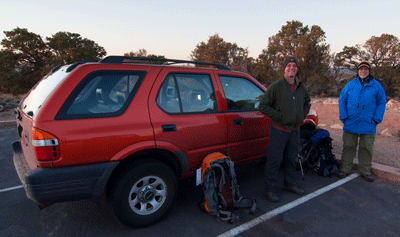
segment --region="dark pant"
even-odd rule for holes
[[[299,136],[298,131],[287,132],[283,131],[271,126],[270,131],[270,139],[268,149],[268,154],[266,162],[265,173],[265,187],[266,191],[272,192],[276,192],[278,173],[282,162],[283,162],[284,172],[284,186],[291,186],[295,184],[295,177],[296,169],[295,160],[298,156],[299,148]]]

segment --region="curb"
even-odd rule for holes
[[[16,120],[10,120],[8,121],[0,121],[0,127],[8,127],[17,126],[17,124]]]
[[[380,178],[393,183],[400,184],[400,169],[389,166],[376,163],[372,162],[371,172],[375,177]],[[356,157],[353,162],[352,170],[356,172],[358,172],[358,160]],[[338,159],[338,162],[341,163],[341,159]]]

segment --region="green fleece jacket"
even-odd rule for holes
[[[278,126],[292,131],[297,129],[301,124],[306,117],[309,111],[311,106],[310,102],[310,98],[306,89],[302,82],[299,81],[297,77],[295,79],[296,87],[295,91],[293,95],[290,89],[290,85],[285,77],[283,77],[270,85],[265,93],[261,99],[259,106],[259,111],[271,118],[273,124]]]

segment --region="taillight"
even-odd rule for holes
[[[36,128],[32,128],[32,143],[35,153],[36,159],[40,161],[49,161],[56,160],[60,158],[60,152],[58,140],[56,137],[51,134]]]

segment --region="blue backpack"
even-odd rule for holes
[[[318,174],[322,176],[329,177],[333,174],[339,173],[339,168],[340,166],[335,156],[332,152],[332,137],[331,139],[330,134],[327,130],[321,129],[316,129],[310,132],[311,137],[306,147],[307,151],[307,159],[308,167],[313,170]]]

